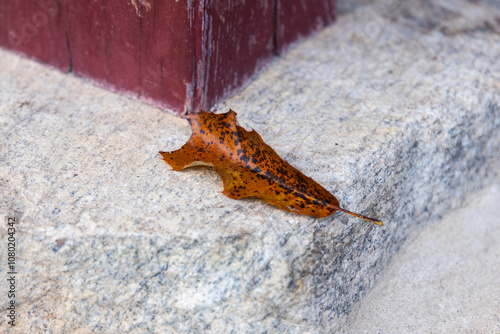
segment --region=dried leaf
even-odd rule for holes
[[[248,197],[257,197],[284,210],[319,217],[326,217],[338,210],[369,221],[378,225],[383,225],[380,220],[369,218],[346,210],[339,207],[339,202],[333,195],[312,179],[306,176],[281,158],[271,147],[264,142],[259,134],[253,130],[249,132],[237,124],[235,111],[231,110],[227,113],[223,114],[208,113],[203,111],[199,114],[186,116],[192,128],[192,135],[188,142],[179,150],[172,152],[160,152],[166,162],[175,170],[180,170],[187,167],[199,165],[208,165],[213,166],[222,179],[224,186],[223,193],[230,198],[237,199]]]

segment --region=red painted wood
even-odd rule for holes
[[[275,54],[283,52],[291,43],[331,22],[334,18],[334,0],[233,0],[181,0],[177,1],[139,0],[1,0],[0,5],[0,45],[53,65],[65,71],[71,70],[77,75],[88,78],[111,89],[135,95],[148,102],[179,113],[196,112],[203,108],[208,109],[216,103],[229,96],[249,80],[259,70],[269,63]]]
[[[49,0],[33,1],[1,0],[0,5],[0,46],[14,50],[41,61],[57,67],[65,71],[69,70],[68,52],[66,46],[66,29],[64,20],[61,14],[60,7],[57,2]]]
[[[336,0],[277,0],[277,50],[280,55],[293,43],[319,30],[332,23],[335,19]]]
[[[207,13],[205,40],[206,52],[205,77],[199,82],[203,82],[202,108],[208,109],[215,103],[230,95],[237,89],[250,80],[253,75],[271,61],[274,56],[274,6],[272,0],[232,1],[215,0]]]
[[[193,84],[193,66],[191,46],[192,33],[190,29],[190,19],[185,1],[147,1],[142,6],[140,1],[111,1],[79,0],[66,7],[67,17],[71,23],[69,36],[73,68],[75,74],[94,79],[100,83],[119,90],[130,92],[154,104],[181,112],[190,107],[189,87]]]

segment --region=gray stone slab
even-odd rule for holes
[[[446,214],[440,222],[429,226],[405,243],[402,250],[396,254],[374,288],[351,314],[345,332],[356,333],[500,333],[500,218],[498,214],[500,199],[500,179],[490,187],[469,197],[467,203],[464,207]]]
[[[330,190],[347,209],[385,220],[382,229],[341,213],[322,220],[284,212],[255,199],[233,201],[221,195],[222,183],[214,170],[199,168],[173,173],[156,152],[177,149],[190,137],[188,122],[133,100],[105,91],[83,81],[0,50],[0,215],[17,217],[18,330],[22,332],[130,332],[134,333],[327,332],[340,328],[355,303],[369,290],[392,256],[412,232],[462,204],[466,194],[483,186],[495,174],[491,167],[500,152],[500,37],[498,30],[499,9],[482,2],[444,1],[406,2],[383,1],[347,10],[334,26],[301,43],[267,69],[240,94],[225,102],[238,112],[240,124],[255,129],[285,159]],[[7,229],[0,229],[0,253],[6,254]],[[10,329],[2,316],[0,330]],[[0,277],[6,277],[5,265],[0,265]]]

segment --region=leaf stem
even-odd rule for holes
[[[346,210],[342,208],[338,208],[338,210],[343,212],[357,217],[362,219],[373,223],[379,226],[383,226],[383,222],[380,220],[372,218],[359,214]]]

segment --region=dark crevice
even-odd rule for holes
[[[198,84],[197,83],[197,62],[196,47],[196,43],[192,43],[194,44],[193,51],[193,68],[192,81],[192,85],[190,93],[190,97],[191,103],[185,107],[185,114],[187,114],[191,112],[196,109],[196,104]]]
[[[69,34],[69,25],[70,23],[68,18],[70,9],[68,4],[65,9],[65,14],[64,16],[63,11],[64,7],[60,5],[58,1],[57,4],[58,8],[58,12],[62,21],[62,24],[64,28],[66,43],[68,62],[68,68],[67,73],[72,73],[74,69],[73,67],[73,63]]]
[[[58,2],[56,2],[57,6],[57,18],[59,22],[61,22],[63,17],[62,14],[62,7],[60,3]]]
[[[142,72],[142,48],[142,26],[143,22],[142,17],[142,5],[140,5],[139,10],[139,48],[138,52],[139,62],[139,73],[141,76]]]
[[[273,0],[273,25],[274,23],[273,32],[273,53],[275,56],[279,56],[278,45],[278,0]]]
[[[192,37],[192,41],[190,45],[191,49],[192,67],[192,72],[191,87],[188,87],[188,103],[185,103],[184,110],[184,114],[188,114],[197,108],[197,93],[198,89],[197,70],[197,57],[198,59],[197,50],[196,31],[198,22],[196,12],[200,3],[196,2],[196,6],[191,3],[189,7],[190,9],[189,13],[190,23],[190,34]]]
[[[65,34],[66,40],[67,49],[68,57],[68,73],[74,72],[73,71],[73,63],[71,49],[70,45],[70,41],[68,33],[68,29],[66,28]]]
[[[165,75],[164,72],[164,68],[165,58],[163,57],[160,58],[161,68],[161,92],[162,100],[165,100],[165,88],[164,79]]]
[[[112,53],[113,47],[113,25],[107,22],[107,29],[109,33],[106,36],[106,41],[105,45],[106,51],[106,64],[105,68],[106,74],[113,85],[116,85],[115,77],[112,74],[114,70],[113,63]],[[107,9],[106,0],[101,0],[101,4],[103,13],[106,18],[110,17],[110,13],[108,13]]]
[[[205,14],[206,25],[206,29],[204,32],[204,38],[202,52],[202,56],[204,65],[203,92],[201,99],[202,99],[200,104],[202,109],[208,109],[208,92],[210,76],[211,58],[211,49],[213,21],[212,10],[213,4],[213,0],[210,0],[209,6],[207,6],[207,10]],[[218,66],[215,62],[213,66]]]

